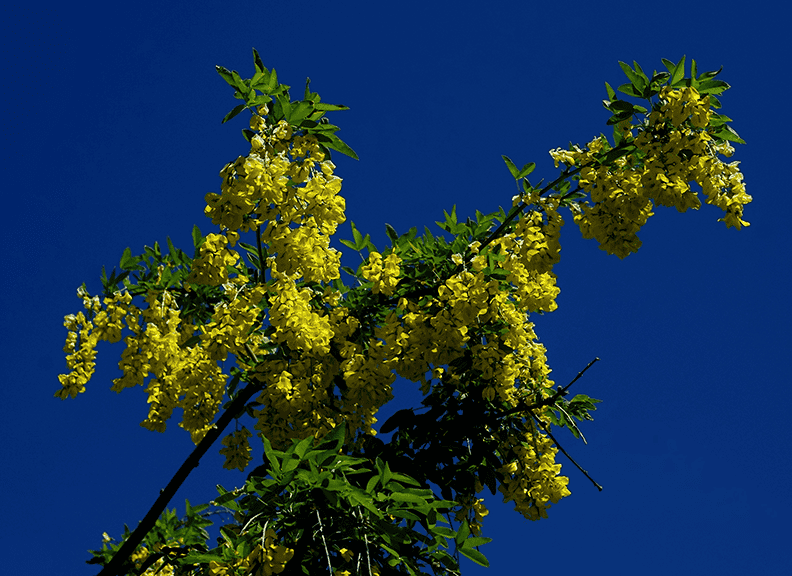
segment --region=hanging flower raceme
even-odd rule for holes
[[[395,288],[399,281],[401,258],[395,253],[391,253],[383,259],[380,253],[376,252],[370,252],[368,263],[361,268],[361,275],[367,280],[373,282],[372,291],[375,295],[381,292],[387,296],[391,296]]]
[[[250,455],[251,449],[248,439],[253,435],[244,427],[226,436],[222,441],[223,448],[219,452],[227,458],[223,466],[225,469],[238,469],[241,471],[245,469],[252,459]]]
[[[562,465],[554,463],[557,450],[549,438],[539,433],[528,434],[521,438],[507,438],[501,451],[514,458],[499,469],[504,479],[499,489],[504,498],[504,502],[514,501],[515,509],[528,519],[535,520],[547,517],[547,508],[569,494],[567,477],[558,475]]]
[[[590,196],[590,202],[582,204],[575,218],[585,238],[597,238],[602,249],[622,258],[642,246],[637,234],[652,214],[654,205],[673,206],[680,212],[701,207],[701,202],[690,184],[698,184],[706,197],[706,202],[722,209],[726,214],[721,220],[729,227],[739,228],[749,224],[742,219],[743,207],[752,200],[745,192],[742,175],[736,162],[726,164],[719,156],[730,156],[733,150],[727,142],[716,143],[711,135],[714,128],[710,124],[712,117],[710,96],[701,97],[693,86],[680,89],[664,87],[658,95],[659,101],[643,125],[625,127],[625,133],[632,134],[632,127],[640,132],[632,141],[637,149],[630,157],[622,156],[611,162],[602,162],[599,157],[610,148],[604,138],[594,138],[584,150],[576,146],[569,150],[550,150],[557,167],[559,163],[580,167],[579,184]]]
[[[118,342],[121,338],[122,322],[127,313],[134,308],[130,306],[132,298],[128,292],[118,292],[114,295],[104,299],[104,309],[97,296],[91,297],[82,286],[76,293],[83,301],[87,314],[80,312],[76,315],[71,314],[64,317],[64,325],[68,331],[64,350],[69,373],[58,376],[62,387],[55,395],[61,398],[74,397],[85,390],[85,386],[95,371],[96,344],[101,341]]]

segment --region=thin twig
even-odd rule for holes
[[[580,471],[596,486],[600,492],[604,488],[600,485],[571,457],[551,433],[545,423],[540,420],[532,411],[531,415],[542,428],[551,440],[555,443],[558,448]]]
[[[479,246],[479,251],[499,237],[501,233],[517,216],[521,212],[526,209],[529,205],[521,201],[519,204],[511,209],[503,223]],[[602,159],[596,159],[591,162],[583,165],[571,170],[567,169],[563,171],[561,175],[539,191],[539,196],[542,196],[566,179],[578,173],[584,168],[599,164]],[[606,152],[609,153],[623,146],[626,148],[630,145],[624,140]]]
[[[263,254],[261,239],[261,235],[260,224],[256,229],[256,235],[257,247],[259,262],[259,268],[258,272],[259,276],[259,283],[264,284],[264,270],[265,262]]]
[[[363,534],[367,559],[368,570],[369,576],[373,576],[372,572],[371,559],[369,551],[369,544],[367,536],[367,532],[364,530]],[[357,510],[359,517],[362,523],[362,512],[358,506]]]
[[[256,355],[251,348],[248,342],[245,342],[244,346],[246,350],[257,365],[259,361]]]
[[[333,573],[331,561],[324,534],[320,514],[317,508],[316,512],[323,544],[326,555],[328,566],[329,574],[332,576]]]
[[[567,390],[595,363],[601,359],[599,357],[595,357],[582,371],[580,371],[570,383],[564,387],[559,389],[560,390],[556,393],[560,396],[565,395]]]
[[[526,405],[525,403],[521,403],[516,406],[498,414],[498,418],[502,418],[519,412],[530,411],[546,406],[552,405],[560,398],[566,395],[568,389],[595,363],[601,359],[599,357],[595,357],[584,369],[580,371],[574,379],[570,383],[563,387],[558,388],[556,392],[552,395],[531,405]]]

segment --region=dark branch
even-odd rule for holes
[[[574,379],[570,383],[563,387],[559,387],[557,391],[551,396],[531,405],[526,405],[525,403],[521,403],[514,407],[499,414],[498,418],[505,417],[519,412],[528,411],[532,411],[539,408],[552,405],[560,398],[566,395],[569,388],[596,362],[601,358],[595,357],[584,369],[580,371]]]
[[[216,441],[233,418],[238,415],[248,400],[261,388],[256,385],[250,384],[238,393],[238,395],[231,403],[212,428],[206,434],[160,494],[145,517],[109,562],[100,572],[97,576],[118,576],[132,553],[136,550],[147,534],[154,526],[157,520],[177,491],[194,468],[198,466],[200,460],[212,444]]]
[[[600,492],[604,488],[596,482],[588,473],[588,472],[581,467],[565,450],[555,438],[549,430],[548,426],[531,412],[531,415],[542,428],[548,436],[555,444],[558,448],[597,488]]]

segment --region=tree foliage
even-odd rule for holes
[[[125,342],[113,390],[145,385],[150,409],[142,426],[163,433],[176,408],[197,447],[137,529],[106,540],[90,561],[103,566],[102,574],[400,574],[457,574],[461,555],[485,566],[482,490],[498,493],[527,519],[537,520],[570,491],[555,456],[561,448],[551,428],[566,428],[582,439],[578,422],[589,420],[598,400],[554,383],[531,318],[555,310],[558,291],[553,266],[559,261],[562,210],[569,210],[585,237],[595,239],[603,250],[622,258],[641,247],[637,233],[658,205],[698,210],[702,200],[721,209],[727,227],[744,227],[743,206],[749,202],[737,163],[723,160],[734,152],[729,142],[743,143],[720,110],[719,96],[729,87],[712,72],[698,74],[695,63],[662,61],[666,70],[646,75],[638,64],[620,64],[629,81],[615,90],[606,82],[609,137],[601,133],[586,145],[549,151],[560,173],[549,183],[532,183],[533,161],[521,166],[503,156],[517,189],[509,208],[460,220],[452,207],[436,232],[385,228],[390,244],[380,249],[352,223],[352,239],[340,242],[363,257],[357,270],[344,266],[330,239],[345,219],[341,183],[330,157],[335,152],[358,158],[326,116],[347,107],[323,102],[307,81],[302,99],[297,101],[254,51],[255,74],[247,79],[222,67],[216,68],[240,101],[222,121],[249,110],[251,127],[242,132],[252,149],[223,168],[220,194],[207,194],[205,212],[215,231],[205,235],[194,227],[192,256],[167,241],[167,252],[156,243],[137,256],[127,247],[117,270],[102,274],[102,295],[90,295],[85,284],[77,291],[86,311],[65,317],[68,373],[60,376],[62,399],[79,395],[93,374],[98,341]],[[221,440],[227,468],[251,469],[245,484],[231,491],[221,487],[211,506],[186,506],[185,517],[164,509],[181,482],[233,419],[237,427]],[[392,399],[397,376],[417,383],[422,402],[396,412],[376,430],[377,412]],[[209,511],[227,512],[217,544],[208,542]],[[265,462],[252,467],[250,438],[263,441]]]

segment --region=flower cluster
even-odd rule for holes
[[[218,286],[228,281],[228,267],[233,267],[239,259],[239,254],[229,248],[235,245],[239,237],[238,233],[231,231],[227,235],[217,234],[211,234],[207,235],[204,242],[201,246],[199,257],[194,260],[191,273],[186,281],[209,286]]]
[[[219,452],[226,457],[226,461],[223,466],[225,469],[235,469],[244,470],[252,459],[250,455],[251,449],[248,439],[253,435],[243,426],[240,430],[236,431],[226,436],[222,441],[223,448]]]
[[[567,477],[559,476],[561,465],[554,462],[557,451],[551,440],[541,433],[528,434],[521,438],[512,437],[504,447],[504,452],[512,455],[513,459],[503,466],[500,470],[505,479],[499,490],[504,496],[504,502],[514,501],[515,509],[528,519],[535,520],[547,517],[547,508],[569,494]]]
[[[477,536],[481,535],[482,524],[484,517],[488,515],[489,511],[484,504],[484,499],[476,498],[475,495],[466,495],[459,500],[459,510],[456,511],[455,518],[458,521],[468,520],[469,526],[472,533]],[[476,487],[476,492],[480,492],[484,489],[479,483]]]
[[[230,564],[213,560],[209,564],[209,574],[216,576],[229,576],[240,574],[259,576],[269,576],[282,573],[286,565],[294,555],[294,550],[281,544],[277,544],[277,534],[272,528],[268,528],[261,539],[261,543],[243,558]]]
[[[580,169],[579,184],[590,196],[590,203],[586,203],[575,217],[584,237],[597,239],[602,249],[623,258],[641,246],[637,233],[653,213],[653,205],[672,206],[681,212],[700,208],[701,202],[690,184],[697,183],[706,197],[706,202],[722,209],[725,214],[721,220],[729,227],[739,228],[749,224],[742,219],[744,205],[753,200],[747,194],[737,162],[726,163],[719,156],[731,156],[733,150],[728,143],[716,141],[712,136],[710,96],[701,97],[695,88],[675,89],[666,86],[660,93],[658,102],[643,124],[636,127],[624,126],[624,134],[636,147],[636,152],[607,163],[600,160],[608,145],[604,138],[594,138],[584,150],[576,146],[569,150],[550,150],[557,167],[560,162]],[[633,140],[631,128],[637,128],[639,133]]]
[[[121,338],[122,322],[129,309],[132,298],[127,291],[104,299],[104,309],[97,296],[91,297],[82,286],[76,294],[82,299],[88,315],[82,312],[75,315],[67,315],[64,320],[64,325],[68,331],[64,349],[67,365],[70,373],[58,376],[62,387],[55,395],[61,398],[74,397],[85,390],[85,384],[89,381],[95,370],[96,345],[101,341],[118,342]]]
[[[143,572],[137,572],[145,576],[152,576],[156,575],[161,576],[172,576],[175,574],[173,565],[166,564],[163,558],[158,558]],[[130,559],[138,570],[139,571],[145,561],[151,554],[150,550],[145,547],[141,547],[130,555]]]
[[[379,252],[372,252],[369,257],[368,263],[362,267],[361,272],[362,276],[367,280],[373,282],[372,292],[375,294],[382,293],[388,296],[392,295],[395,288],[399,281],[401,258],[395,253],[389,254],[384,260]]]
[[[262,230],[261,240],[268,245],[268,252],[279,270],[290,277],[300,276],[309,281],[328,281],[339,277],[340,254],[329,246],[329,238],[344,220],[345,200],[339,195],[342,180],[334,175],[335,165],[326,158],[314,136],[294,135],[290,126],[282,120],[271,132],[261,116],[254,116],[250,126],[257,134],[251,139],[251,151],[248,156],[239,158],[221,171],[223,182],[221,194],[209,193],[206,197],[206,213],[215,224],[232,231]]]

